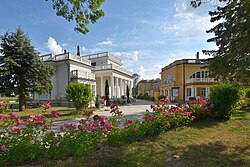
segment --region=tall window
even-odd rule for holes
[[[201,97],[206,98],[206,88],[201,88]]]
[[[191,88],[187,88],[187,96],[191,96]]]

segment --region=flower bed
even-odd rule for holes
[[[11,165],[30,162],[36,160],[43,160],[64,159],[70,157],[81,157],[96,149],[100,145],[106,143],[113,146],[122,145],[120,144],[141,140],[148,137],[157,135],[162,132],[174,128],[187,125],[197,118],[204,118],[209,116],[209,108],[212,106],[202,99],[188,103],[187,105],[181,104],[174,106],[168,106],[169,100],[167,99],[161,99],[158,105],[151,105],[152,112],[147,111],[143,117],[143,121],[124,119],[122,112],[116,104],[110,106],[113,117],[109,118],[104,116],[93,115],[93,112],[83,112],[83,118],[79,123],[79,125],[67,124],[60,127],[61,132],[56,134],[50,130],[53,123],[52,121],[46,121],[45,116],[41,114],[33,115],[29,116],[21,122],[19,117],[17,117],[13,112],[8,115],[0,115],[0,144],[1,148],[0,153],[0,165]],[[60,116],[59,112],[54,110],[49,115],[49,117],[56,118]],[[46,103],[43,107],[45,113],[48,111],[49,107]]]

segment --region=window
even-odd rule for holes
[[[206,98],[206,88],[201,88],[201,97]]]
[[[177,89],[172,89],[173,93],[173,96],[178,97],[178,94],[179,90]]]
[[[96,66],[96,62],[92,62],[91,64],[92,66]]]
[[[191,96],[191,88],[187,88],[187,96]]]
[[[189,78],[208,78],[209,73],[207,72],[209,71],[200,71],[196,72],[190,75]]]
[[[200,73],[202,72],[197,72],[196,74],[196,78],[201,78],[201,74]]]
[[[164,84],[172,83],[174,80],[174,79],[173,75],[166,75],[163,81],[163,85]]]

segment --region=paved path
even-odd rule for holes
[[[124,116],[125,117],[129,119],[140,119],[140,115],[141,117],[146,111],[146,109],[150,110],[150,105],[154,103],[155,102],[150,101],[137,99],[136,102],[133,103],[129,105],[125,106],[119,106],[120,110],[123,112]],[[71,120],[55,121],[53,124],[55,125],[50,129],[53,130],[55,132],[59,132],[59,130],[60,126],[66,123],[71,124],[79,124],[79,120],[82,120],[79,118],[77,119]],[[110,110],[101,109],[101,110],[94,111],[94,114],[98,114],[100,116],[111,116]]]

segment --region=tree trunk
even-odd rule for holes
[[[19,111],[24,111],[25,109],[25,96],[23,92],[22,91],[19,95]]]

